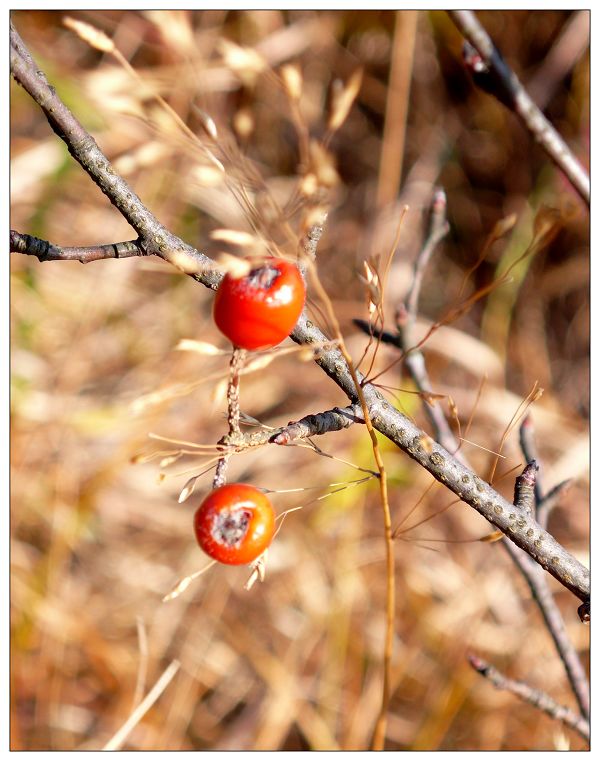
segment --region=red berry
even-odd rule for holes
[[[272,258],[243,277],[236,278],[228,274],[223,279],[217,292],[214,304],[214,317],[217,327],[235,346],[250,350],[270,348],[280,343],[292,332],[303,309],[306,295],[305,284],[297,266],[284,260]]]
[[[275,514],[272,506],[265,494],[254,487],[246,484],[231,484],[219,487],[211,492],[196,511],[194,518],[194,529],[197,540],[204,552],[214,559],[224,564],[235,565],[247,564],[256,559],[271,543],[275,528]]]

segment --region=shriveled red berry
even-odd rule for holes
[[[198,543],[205,553],[219,562],[231,565],[238,565],[250,563],[263,553],[272,541],[275,529],[275,514],[272,506],[265,494],[251,485],[238,483],[225,485],[213,490],[205,499],[196,511],[194,518],[194,530]]]
[[[252,269],[245,277],[238,277],[228,274],[224,277],[216,294],[214,305],[214,317],[217,327],[235,346],[249,350],[270,348],[280,343],[292,332],[304,307],[306,292],[304,281],[296,265],[281,259],[271,258],[259,267]]]

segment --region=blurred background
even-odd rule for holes
[[[232,459],[228,477],[272,490],[277,511],[304,506],[287,517],[271,550],[266,581],[245,592],[246,568],[214,567],[168,603],[161,600],[180,579],[206,565],[192,534],[192,514],[213,481],[208,471],[185,502],[176,501],[187,479],[205,469],[202,451],[168,463],[175,446],[148,435],[211,446],[225,433],[223,386],[229,356],[178,351],[181,338],[228,347],[211,322],[212,293],[158,259],[39,264],[33,257],[12,255],[11,730],[12,749],[97,749],[104,748],[171,662],[181,666],[155,703],[122,741],[123,749],[367,749],[380,704],[385,601],[383,528],[376,481],[354,484],[374,462],[367,434],[359,426],[315,440],[329,458],[307,447],[266,447]],[[434,391],[452,398],[463,433],[472,420],[462,452],[485,479],[507,426],[536,382],[545,392],[531,409],[545,490],[570,477],[574,482],[551,516],[549,530],[581,561],[588,564],[589,224],[587,208],[512,113],[472,84],[462,64],[462,38],[443,11],[210,11],[85,11],[73,15],[105,31],[140,75],[200,135],[198,114],[209,113],[222,135],[233,136],[270,193],[284,208],[299,174],[298,136],[286,97],[272,74],[238,66],[228,42],[254,49],[274,72],[292,62],[303,72],[299,120],[315,139],[325,137],[329,89],[362,68],[362,83],[354,107],[328,144],[337,172],[327,230],[319,245],[318,268],[354,357],[360,358],[367,341],[351,320],[367,317],[363,261],[389,254],[403,206],[409,206],[386,288],[387,328],[407,291],[434,186],[445,188],[450,231],[427,269],[420,305],[420,335],[461,300],[488,284],[526,251],[542,224],[552,220],[547,242],[514,268],[511,279],[430,337],[423,347]],[[560,663],[528,589],[500,544],[477,543],[490,527],[473,510],[459,503],[397,539],[396,639],[386,748],[416,750],[583,749],[582,738],[474,674],[465,657],[473,652],[567,705],[575,706]],[[65,28],[59,12],[13,12],[13,21],[40,68],[146,205],[175,233],[211,256],[219,252],[209,233],[216,228],[249,229],[248,215],[130,74]],[[11,227],[67,247],[133,239],[134,232],[72,159],[24,90],[11,83]],[[583,11],[493,12],[477,14],[510,65],[586,167],[589,154],[589,14]],[[289,353],[242,380],[242,411],[274,427],[347,402],[317,366]],[[450,505],[453,497],[399,450],[382,440],[394,526],[410,527]],[[430,429],[413,386],[397,363],[380,379],[402,410]],[[524,463],[515,429],[504,445],[494,484],[508,499]],[[576,616],[576,600],[551,579],[568,631],[585,660],[589,633]],[[394,348],[379,349],[376,372],[394,362]],[[488,244],[495,227],[513,215],[506,234]],[[310,301],[313,318],[324,326],[317,302]]]

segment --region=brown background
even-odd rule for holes
[[[95,749],[102,748],[173,659],[182,663],[178,674],[124,743],[128,749],[365,749],[379,708],[385,589],[383,530],[375,482],[344,489],[319,502],[314,499],[362,476],[352,465],[373,467],[367,436],[359,427],[317,440],[319,447],[350,464],[317,456],[311,449],[269,447],[233,460],[229,477],[274,490],[306,489],[272,496],[277,510],[307,505],[288,516],[272,549],[266,582],[245,593],[245,569],[214,568],[171,603],[160,602],[175,582],[206,562],[192,538],[191,514],[212,480],[205,474],[188,502],[176,503],[187,477],[202,470],[202,458],[188,457],[161,469],[160,458],[132,464],[134,456],[175,447],[148,439],[149,433],[209,446],[224,433],[222,383],[228,360],[174,350],[180,338],[193,338],[227,348],[210,321],[211,293],[154,259],[50,264],[12,255],[11,743],[14,749]],[[224,130],[249,113],[255,128],[240,141],[277,198],[284,199],[298,170],[297,141],[286,99],[267,76],[246,87],[226,67],[217,47],[220,38],[259,48],[274,69],[293,60],[303,69],[302,117],[313,135],[322,137],[328,87],[363,66],[363,84],[353,111],[330,145],[341,180],[319,252],[319,269],[355,358],[366,343],[350,320],[366,316],[362,261],[387,252],[403,203],[410,206],[387,287],[388,325],[410,282],[410,266],[422,241],[424,215],[435,183],[446,189],[451,230],[426,274],[419,314],[433,322],[459,301],[460,288],[497,222],[514,212],[518,221],[466,281],[466,294],[488,283],[531,244],[533,219],[544,206],[553,209],[558,232],[550,244],[518,268],[513,279],[428,342],[424,349],[435,390],[455,400],[463,428],[476,407],[465,453],[484,476],[492,459],[480,446],[494,451],[520,402],[538,380],[545,393],[533,409],[546,489],[571,476],[575,482],[551,518],[550,531],[584,562],[588,562],[589,236],[587,209],[512,114],[472,84],[461,64],[461,37],[443,12],[324,11],[86,12],[75,14],[109,33],[129,61],[195,130],[192,102],[206,110]],[[463,504],[455,506],[397,541],[397,633],[387,747],[391,749],[582,749],[581,738],[473,674],[464,657],[474,651],[508,673],[574,705],[560,664],[528,591],[500,544],[461,543],[488,534],[489,526]],[[200,161],[115,61],[91,49],[62,26],[60,12],[13,13],[16,27],[50,81],[144,201],[171,230],[213,256],[217,250],[207,236],[215,227],[248,228],[239,206],[199,174]],[[12,227],[63,245],[106,243],[133,238],[131,229],[75,164],[28,96],[11,84]],[[543,11],[478,14],[505,57],[584,164],[589,153],[589,56],[586,12]],[[242,410],[273,427],[346,401],[315,365],[286,354],[242,382]],[[384,120],[390,108],[402,108],[408,98],[401,190],[395,203],[377,206]],[[415,506],[432,480],[398,451],[383,443],[395,526]],[[387,85],[390,57],[414,46],[409,90],[394,100]],[[495,485],[509,497],[521,458],[515,431],[505,445]],[[552,581],[576,646],[586,653],[588,632],[577,620],[575,601]],[[404,525],[413,524],[452,502],[450,494],[435,486]],[[426,427],[418,397],[401,392],[397,403]],[[397,367],[382,379],[388,386],[412,389]],[[381,350],[378,368],[395,358],[391,349]]]

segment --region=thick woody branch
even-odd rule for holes
[[[522,682],[510,679],[497,670],[494,666],[471,654],[469,661],[473,668],[492,683],[496,688],[509,691],[524,701],[531,704],[551,717],[560,721],[580,734],[588,742],[590,738],[590,725],[589,720],[577,714],[570,709],[557,703],[549,695]]]
[[[527,557],[523,557],[518,548],[524,549],[529,556],[537,560],[527,547],[515,540],[513,532],[516,523],[532,520],[536,527],[528,526],[525,530],[525,537],[534,544],[545,536],[551,536],[535,520],[536,513],[530,508],[534,499],[514,507],[519,512],[509,513],[513,520],[508,522],[513,528],[509,530],[494,520],[494,516],[503,514],[504,508],[499,504],[489,510],[492,504],[489,499],[484,503],[488,508],[485,515],[475,495],[475,502],[464,499],[501,530],[506,536],[504,543],[508,546],[511,555],[526,578],[539,605],[553,610],[541,610],[546,621],[554,619],[557,614],[561,624],[558,632],[554,637],[561,655],[566,652],[566,659],[572,665],[566,666],[567,670],[573,672],[574,676],[572,683],[581,683],[582,668],[576,654],[568,651],[566,635],[562,636],[564,632],[564,625],[553,600],[547,589],[545,576],[528,573],[529,567],[526,563]],[[406,335],[404,328],[409,330],[418,306],[418,296],[425,266],[433,250],[431,242],[436,243],[441,239],[445,224],[444,206],[438,193],[435,193],[428,237],[415,265],[415,273],[407,301],[411,304],[411,311],[406,310],[406,319],[400,322],[398,335],[382,330],[377,337],[381,340],[404,351],[408,348],[406,342],[411,337]],[[453,452],[458,451],[458,443],[441,410],[441,420],[435,419],[433,425],[437,441]],[[414,366],[412,376],[418,389],[422,391],[430,391],[431,387],[423,357],[420,354],[420,361]],[[519,497],[532,480],[535,489],[536,478],[531,479],[531,472],[537,473],[533,466],[526,469],[527,475],[515,491],[515,498]],[[521,426],[521,441],[526,440],[529,446],[528,452],[535,451],[532,435],[522,433],[525,427]],[[366,332],[370,330],[369,323],[355,319],[355,324]],[[468,464],[454,454],[453,461],[469,471]],[[582,691],[574,686],[574,690],[581,700]],[[448,486],[461,497],[460,485],[458,489]],[[589,575],[586,571],[587,580],[584,584],[589,584]],[[573,664],[576,659],[579,664],[579,669]],[[424,407],[429,412],[429,404]],[[425,263],[418,262],[421,257]],[[413,352],[409,352],[405,361]],[[444,478],[437,478],[443,482]]]
[[[374,386],[367,384],[363,389],[374,427],[420,464],[442,483],[504,533],[517,545],[523,549],[546,570],[583,601],[589,597],[589,571],[563,548],[552,536],[541,528],[534,517],[514,506],[439,444],[435,442],[408,418],[391,405]],[[353,402],[357,402],[353,379],[340,351],[333,349],[322,354],[316,361],[323,370],[346,394]],[[303,314],[291,337],[299,344],[321,344],[329,339]],[[359,382],[364,383],[365,379],[359,373]]]
[[[526,580],[552,637],[582,714],[589,717],[589,684],[581,661],[567,633],[561,613],[550,591],[546,576],[538,564],[505,536],[502,543],[513,561]],[[520,511],[535,517],[547,518],[547,511],[539,510],[543,501],[538,482],[538,467],[534,455],[537,455],[532,418],[528,416],[520,426],[520,440],[523,451],[529,462],[520,476],[516,479],[513,503]],[[423,358],[417,374],[412,375],[418,389],[424,391],[431,388]],[[447,424],[434,426],[437,438],[445,431],[445,440],[449,442],[453,452],[458,446],[453,433]],[[401,324],[396,339],[389,333],[388,342],[406,349]],[[415,280],[422,280],[423,270],[415,265]],[[417,313],[418,299],[412,298],[412,314]],[[418,292],[413,283],[410,293]],[[408,315],[405,323],[408,327],[410,323]],[[435,227],[435,219],[431,226]],[[441,413],[445,423],[445,416]]]
[[[589,598],[589,572],[529,515],[515,507],[395,408],[371,384],[365,384],[364,395],[374,427],[499,529],[584,602]],[[211,260],[166,230],[146,208],[125,182],[115,172],[96,144],[57,96],[31,58],[16,31],[11,27],[11,65],[15,78],[30,94],[43,110],[52,127],[67,145],[71,153],[138,233],[144,252],[162,257],[210,288],[217,288],[222,275]],[[320,352],[316,362],[355,405],[358,401],[357,391],[351,373],[340,350],[332,349]],[[331,342],[303,313],[291,337],[296,343],[322,346]],[[364,384],[366,380],[359,374],[359,383]]]
[[[590,201],[590,177],[562,138],[536,105],[512,70],[508,67],[489,36],[472,11],[464,10],[454,10],[449,13],[455,24],[469,43],[474,47],[481,58],[484,69],[481,73],[489,77],[488,84],[485,89],[495,94],[498,99],[514,111],[534,138],[544,149],[550,158],[566,176],[584,201],[589,205]]]

